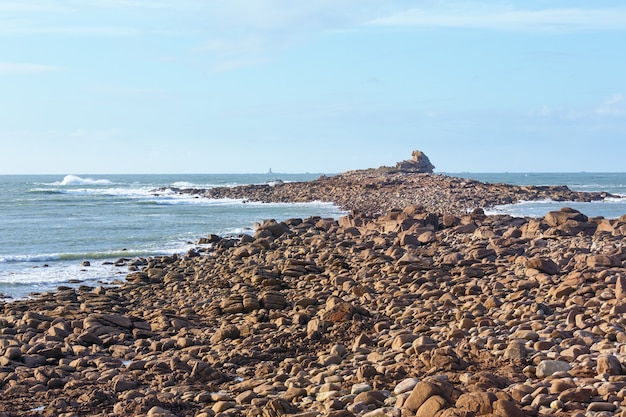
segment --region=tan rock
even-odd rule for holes
[[[417,411],[430,397],[442,394],[439,387],[429,382],[421,381],[416,384],[411,393],[404,403],[403,407],[411,411]]]
[[[448,406],[447,401],[442,397],[438,395],[435,395],[428,398],[419,408],[416,413],[416,417],[426,417],[435,416],[439,412]]]
[[[460,409],[470,411],[477,414],[488,414],[493,412],[493,404],[497,399],[494,393],[478,391],[478,392],[463,393],[457,400],[455,406]]]
[[[597,359],[597,374],[619,375],[623,374],[622,365],[619,360],[615,355],[609,354],[602,354]]]

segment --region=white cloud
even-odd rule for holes
[[[0,74],[34,74],[51,72],[60,70],[62,68],[59,67],[47,65],[24,63],[0,62]]]
[[[539,108],[534,108],[530,110],[529,115],[532,117],[547,117],[551,116],[554,112],[555,111],[548,106],[544,104],[544,105]]]
[[[0,35],[40,35],[44,34],[57,35],[107,37],[133,36],[157,33],[172,33],[162,28],[170,26],[171,11],[181,11],[191,15],[202,8],[202,4],[195,0],[166,1],[118,0],[48,0],[44,1],[32,0],[28,2],[4,2],[0,1]],[[181,32],[185,30],[182,24],[177,31]]]
[[[599,118],[619,118],[626,117],[626,97],[621,93],[617,93],[607,98],[597,105],[590,104],[582,107],[552,107],[545,105],[531,109],[527,115],[534,118],[560,120],[596,120]]]
[[[113,128],[98,130],[78,128],[70,132],[69,132],[67,136],[72,139],[80,139],[81,141],[98,142],[105,142],[109,141],[114,138],[118,137],[124,132],[118,128]]]
[[[626,29],[626,8],[554,8],[550,9],[514,8],[500,1],[486,3],[397,0],[309,0],[305,2],[289,0],[240,0],[218,1],[193,0],[41,0],[4,2],[0,2],[0,36],[43,34],[71,36],[116,37],[161,35],[183,35],[193,39],[185,50],[192,53],[195,62],[215,72],[220,72],[265,63],[277,54],[328,32],[350,30],[375,30],[385,27],[454,27],[508,30],[550,31]]]
[[[346,0],[342,1],[320,0],[297,2],[282,0],[232,0],[209,7],[206,11],[209,18],[207,25],[207,39],[200,52],[210,52],[212,70],[223,70],[258,64],[267,61],[268,57],[328,31],[341,30],[358,26],[363,22],[377,15],[380,10],[387,10],[380,0]],[[386,4],[395,4],[391,1]]]
[[[55,11],[66,10],[66,7],[60,4],[55,4],[51,1],[47,2],[39,2],[35,1],[23,2],[9,2],[0,2],[0,12],[5,13],[28,12],[46,12]]]
[[[377,26],[410,27],[445,27],[503,30],[528,31],[544,31],[561,32],[585,30],[626,30],[626,8],[622,7],[608,8],[557,8],[536,10],[515,8],[483,3],[452,3],[443,8],[427,7],[408,9],[370,20],[367,24]]]
[[[626,116],[626,107],[624,104],[624,95],[620,93],[617,93],[603,101],[595,110],[595,114],[601,116],[605,116],[622,117]]]

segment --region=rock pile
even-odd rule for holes
[[[571,209],[560,210],[537,220],[485,215],[480,209],[462,215],[438,214],[419,206],[409,206],[376,216],[364,210],[336,220],[317,217],[260,223],[254,235],[231,239],[210,236],[211,249],[146,260],[144,268],[128,275],[126,282],[117,287],[63,288],[35,299],[1,304],[0,319],[0,416],[42,416],[136,415],[151,416],[294,416],[305,417],[328,416],[593,416],[626,415],[626,249],[623,244],[626,231],[626,216],[616,220],[590,219]]]
[[[523,200],[588,201],[601,200],[612,195],[605,193],[573,192],[565,186],[517,186],[505,184],[490,184],[445,175],[405,172],[394,169],[381,168],[349,172],[329,177],[323,176],[316,180],[308,182],[285,183],[273,185],[253,185],[233,187],[221,187],[210,189],[172,189],[177,192],[213,198],[230,198],[266,202],[304,202],[321,201],[332,202],[348,211],[356,210],[379,215],[395,208],[419,205],[432,213],[462,215],[477,208],[493,207],[497,205],[515,203]]]

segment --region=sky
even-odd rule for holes
[[[249,173],[263,172],[330,173],[392,165],[411,156],[412,150],[423,150],[439,172],[626,172],[626,6],[623,1],[531,0],[519,1],[349,0],[0,0],[0,174]]]

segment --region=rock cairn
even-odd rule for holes
[[[346,416],[602,416],[626,414],[626,248],[626,216],[616,220],[590,219],[571,208],[553,212],[538,220],[486,215],[480,210],[460,216],[435,214],[416,205],[375,217],[359,211],[337,220],[316,217],[259,223],[255,235],[231,239],[210,236],[211,250],[194,250],[184,255],[135,261],[125,283],[118,286],[66,288],[28,300],[2,304],[0,319],[0,416],[44,416],[136,415],[141,416]]]

